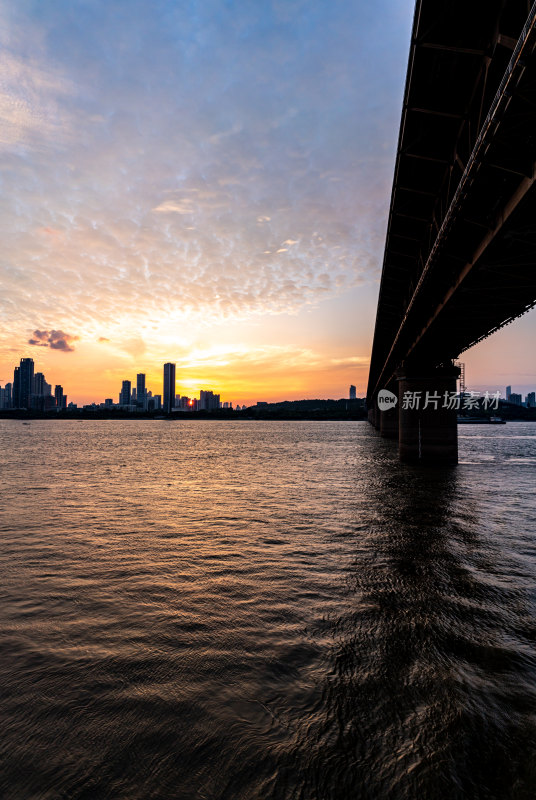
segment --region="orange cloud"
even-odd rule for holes
[[[79,336],[74,336],[67,334],[60,330],[41,331],[37,329],[33,331],[33,336],[28,340],[28,344],[43,347],[50,347],[51,349],[58,350],[65,352],[72,352],[76,349],[72,346],[72,342],[79,340]]]

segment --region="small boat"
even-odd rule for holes
[[[505,420],[498,416],[491,416],[489,419],[490,424],[506,424],[506,420]]]

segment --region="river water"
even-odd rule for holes
[[[460,465],[429,470],[398,464],[395,447],[362,422],[32,421],[0,420],[1,466],[0,517],[1,630],[0,689],[0,796],[6,800],[388,800],[525,799],[536,795],[536,423],[460,427]]]

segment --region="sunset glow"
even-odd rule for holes
[[[122,380],[143,371],[152,392],[162,392],[162,363],[177,362],[177,393],[196,393],[202,388],[219,390],[225,399],[248,403],[265,400],[345,396],[351,382],[362,397],[366,385],[413,5],[409,0],[335,4],[286,3],[226,5],[210,1],[186,14],[180,3],[91,3],[91,8],[61,1],[50,4],[27,2],[4,5],[0,12],[0,39],[3,50],[0,149],[5,184],[1,202],[2,222],[0,384],[10,380],[20,356],[31,356],[50,382],[62,384],[70,399],[82,403],[117,396]],[[492,340],[504,359],[502,383],[531,385],[535,365],[520,343],[535,328],[535,314]],[[500,379],[493,358],[468,355],[468,371],[482,384]]]

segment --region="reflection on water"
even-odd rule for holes
[[[533,798],[536,784],[535,688],[536,666],[534,502],[533,498],[536,426],[512,423],[495,431],[466,425],[460,438],[460,466],[425,471],[397,463],[395,450],[365,423],[131,422],[0,422],[5,476],[0,504],[3,652],[0,679],[3,688],[0,795],[13,800],[154,799],[333,800],[340,798]]]

